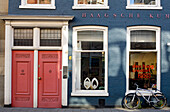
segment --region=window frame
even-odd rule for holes
[[[72,67],[73,71],[72,72],[72,91],[71,96],[109,96],[108,91],[108,27],[100,26],[76,26],[78,27],[73,27],[73,31],[72,42],[73,50],[72,52],[73,56],[72,61],[73,59]],[[76,86],[75,85],[77,84],[76,81],[76,52],[80,52],[82,51],[89,52],[93,52],[93,51],[97,52],[101,52],[101,51],[105,52],[105,81],[104,79],[105,83],[105,89],[103,90],[76,90]],[[80,31],[89,31],[87,30],[92,31],[92,30],[97,31],[103,31],[103,50],[77,50],[77,37],[78,39],[77,32]],[[80,77],[81,74],[80,73],[78,77]],[[80,85],[80,80],[78,82]]]
[[[38,9],[56,9],[55,2],[55,0],[51,0],[51,4],[27,4],[27,0],[21,0],[21,6],[20,4],[19,8],[25,8]]]
[[[130,4],[130,0],[127,0],[127,4],[126,9],[161,9],[159,10],[163,9],[161,5],[161,0],[156,0],[156,5],[132,5]]]
[[[84,4],[78,4],[78,0],[74,0],[74,6],[72,6],[72,9],[109,9],[108,2],[108,0],[104,0],[104,5],[96,4],[86,4],[88,5]]]
[[[157,52],[157,82],[156,80],[157,84],[157,89],[161,90],[160,89],[160,83],[161,79],[160,78],[161,74],[160,69],[161,64],[160,63],[160,43],[161,33],[160,35],[161,28],[156,26],[129,26],[131,27],[127,27],[127,37],[126,42],[127,40],[126,50],[127,54],[126,59],[126,93],[124,94],[133,93],[136,91],[134,90],[129,90],[129,56],[130,52]],[[130,47],[131,40],[130,39],[131,31],[135,31],[133,30],[142,30],[155,31],[156,33],[156,49],[152,50],[131,50]],[[145,93],[144,91],[141,92]],[[154,89],[153,91],[155,91]],[[146,94],[147,96],[147,93]]]
[[[20,29],[25,28],[31,28],[33,31],[33,46],[14,46],[14,36],[13,36],[12,41],[12,49],[18,49],[16,50],[21,49],[36,49],[41,50],[41,49],[56,50],[62,50],[63,42],[63,37],[62,39],[63,36],[62,31],[63,33],[63,28],[57,27],[44,27],[42,28],[56,29],[54,28],[59,29],[61,29],[61,46],[41,46],[40,43],[40,37],[41,33],[40,35],[41,32],[40,31],[42,27],[29,27],[25,26],[27,27],[13,27],[12,30],[12,35],[15,35],[14,34],[14,29],[17,28],[22,28]]]

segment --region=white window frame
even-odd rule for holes
[[[132,27],[127,27],[127,47],[126,45],[127,49],[126,64],[126,94],[130,93],[134,93],[136,91],[134,90],[129,90],[129,52],[157,52],[157,89],[161,90],[160,89],[160,80],[161,82],[160,75],[161,75],[160,70],[160,65],[161,67],[160,62],[160,42],[161,34],[160,35],[161,30],[160,27],[152,26],[130,26]],[[130,37],[131,39],[130,35],[131,31],[135,31],[133,30],[142,30],[155,31],[156,33],[156,49],[154,50],[131,50],[130,47]],[[143,93],[145,93],[144,91]]]
[[[19,8],[25,8],[38,9],[56,9],[55,4],[55,0],[51,0],[51,4],[27,4],[27,0],[21,0],[21,6],[20,4]]]
[[[78,4],[78,0],[74,0],[74,7],[73,5],[72,9],[109,9],[108,2],[108,0],[104,0],[104,5],[96,4]]]
[[[156,5],[132,5],[130,4],[130,0],[127,0],[127,4],[126,9],[163,9],[161,5],[161,0],[156,0]]]
[[[71,96],[109,96],[108,91],[108,27],[100,26],[77,26],[79,27],[74,27],[73,30],[72,42],[73,50],[73,59],[72,57],[73,62],[72,69],[73,69],[72,74],[72,91]],[[77,78],[76,69],[77,71],[76,66],[76,52],[82,51],[83,50],[78,50],[77,47],[77,32],[80,31],[94,31],[92,30],[97,31],[103,31],[103,42],[104,42],[103,46],[103,50],[97,50],[94,52],[99,51],[104,51],[105,53],[105,81],[104,79],[105,83],[105,90],[76,90],[76,84],[79,83],[80,85],[80,80],[79,79],[81,75],[80,73],[77,80],[75,79]],[[88,52],[93,52],[93,50],[84,50]],[[77,81],[78,80],[79,80],[78,83]]]

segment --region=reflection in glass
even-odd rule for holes
[[[87,77],[91,80],[89,81],[92,81],[94,77],[95,78],[98,80],[98,87],[94,90],[103,90],[104,88],[104,78],[105,74],[104,76],[105,72],[105,60],[104,51],[103,53],[101,52],[82,52],[81,55],[81,88],[82,90],[86,90],[86,88],[84,86],[84,81]],[[87,90],[92,90],[95,89],[91,87]],[[94,86],[95,84],[97,82],[94,82]]]
[[[51,4],[51,0],[27,0],[27,4]]]
[[[147,50],[156,49],[156,33],[155,31],[141,30],[133,30],[135,31],[131,31],[131,35],[130,35],[131,37],[131,41],[130,39],[131,43],[131,49],[138,50]]]
[[[130,52],[129,57],[129,88],[130,90],[134,90],[137,88],[134,85],[134,83],[137,83],[138,84],[140,88],[144,88],[146,89],[151,88],[152,84],[158,84],[156,83],[157,77],[157,53],[155,52]]]
[[[104,4],[104,0],[78,0],[78,4],[102,4],[103,5]]]
[[[154,0],[130,0],[130,4],[139,5],[155,5],[156,3],[156,1]]]

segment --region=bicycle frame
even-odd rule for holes
[[[137,87],[135,93],[138,97],[138,94],[140,94],[145,101],[148,101],[146,102],[150,104],[151,103],[155,103],[159,102],[159,99],[155,96],[157,95],[154,95],[154,91],[153,93],[152,89],[150,90],[139,88],[138,89],[138,85],[136,85]],[[147,99],[146,96],[141,92],[139,91],[145,91],[149,93],[149,95]],[[151,96],[154,96],[155,97],[156,101],[150,101]],[[158,89],[159,93],[162,93],[159,91]]]

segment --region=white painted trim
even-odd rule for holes
[[[155,9],[159,10],[163,9],[161,6],[161,0],[156,0],[156,5],[132,5],[130,4],[130,0],[127,0],[127,4],[126,9],[150,9],[151,11],[151,9],[155,10]]]
[[[108,0],[104,0],[104,5],[96,4],[88,4],[90,5],[82,4],[78,4],[77,0],[74,0],[74,6],[72,6],[72,9],[109,9],[108,2]]]
[[[72,91],[71,95],[74,96],[90,96],[88,95],[93,96],[106,96],[110,95],[108,93],[108,27],[100,26],[77,26],[79,27],[74,27],[73,30],[72,42],[73,50],[72,55],[73,53],[73,60],[72,58],[73,62],[72,69],[73,70],[72,75]],[[76,73],[76,52],[80,52],[83,50],[78,50],[77,47],[77,32],[79,31],[101,31],[105,32],[103,34],[103,40],[104,44],[102,45],[104,45],[103,50],[84,50],[84,52],[90,52],[88,51],[97,52],[103,52],[104,50],[105,54],[105,90],[76,90],[76,86],[74,86],[80,83],[80,79],[77,83],[76,75],[79,75],[77,74]]]
[[[68,25],[66,25],[62,27],[62,49],[63,47],[62,52],[62,70],[63,70],[63,66],[68,66],[68,36],[69,38],[68,33]],[[68,102],[67,103],[68,97],[68,78],[64,79],[63,78],[63,71],[62,72],[62,104],[63,106],[67,106],[67,104]]]
[[[55,4],[55,0],[51,0],[51,4],[27,4],[27,1],[25,0],[21,0],[21,6],[20,4],[19,8],[25,8],[38,9],[56,9]]]
[[[34,50],[34,76],[33,77],[34,81],[33,88],[34,88],[33,95],[33,107],[36,108],[37,108],[38,104],[38,50]]]
[[[167,46],[170,46],[170,43],[168,41]]]
[[[126,49],[127,54],[126,57],[126,94],[131,93],[129,92],[134,92],[133,90],[129,90],[129,52],[136,52],[134,51],[139,52],[157,52],[157,90],[158,88],[160,91],[161,77],[160,65],[161,67],[160,60],[160,43],[161,31],[160,27],[154,26],[129,26],[131,27],[127,27],[127,40],[126,38],[127,43],[126,46],[127,44]],[[145,30],[156,31],[156,50],[130,50],[130,32],[134,30]]]
[[[26,9],[49,9],[47,10],[52,9],[56,9],[56,7],[54,6],[48,5],[50,6],[42,5],[35,5],[31,6],[33,5],[28,5],[24,6],[20,5],[19,8]]]
[[[72,9],[109,9],[109,6],[73,6]]]
[[[12,93],[11,88],[11,76],[12,66],[11,68],[12,64],[11,66],[12,62],[12,55],[11,48],[12,42],[11,44],[12,40],[12,37],[11,39],[12,35],[12,26],[10,25],[10,21],[6,21],[5,24],[5,74],[4,89],[4,105],[10,105],[11,103],[12,98],[11,95],[11,91]]]
[[[162,10],[164,8],[160,6],[158,7],[152,6],[154,7],[148,7],[136,6],[126,6],[126,9],[143,9],[156,10]]]
[[[109,96],[109,94],[104,92],[93,92],[93,93],[88,91],[86,92],[77,92],[76,90],[76,93],[71,93],[71,96]]]
[[[17,20],[9,21],[11,20],[6,20],[6,24],[5,29],[6,27],[5,38],[5,79],[4,86],[5,84],[4,97],[4,104],[6,105],[10,105],[11,103],[11,85],[12,79],[11,81],[12,72],[11,74],[12,68],[11,69],[12,63],[12,56],[11,51],[12,49],[19,50],[34,50],[34,82],[33,103],[33,107],[35,108],[37,107],[38,97],[38,79],[37,81],[38,75],[38,50],[62,50],[62,67],[64,66],[68,66],[68,25],[68,21],[64,20],[65,21],[57,21],[59,20],[53,21],[28,21],[29,19],[27,20]],[[51,46],[45,47],[41,47],[40,44],[40,28],[61,28],[62,30],[62,46],[60,47],[49,47]],[[28,27],[33,28],[33,33],[34,31],[33,38],[33,46],[13,46],[13,28],[11,27],[23,28]],[[62,79],[62,104],[63,106],[67,106],[68,94],[68,79]]]

